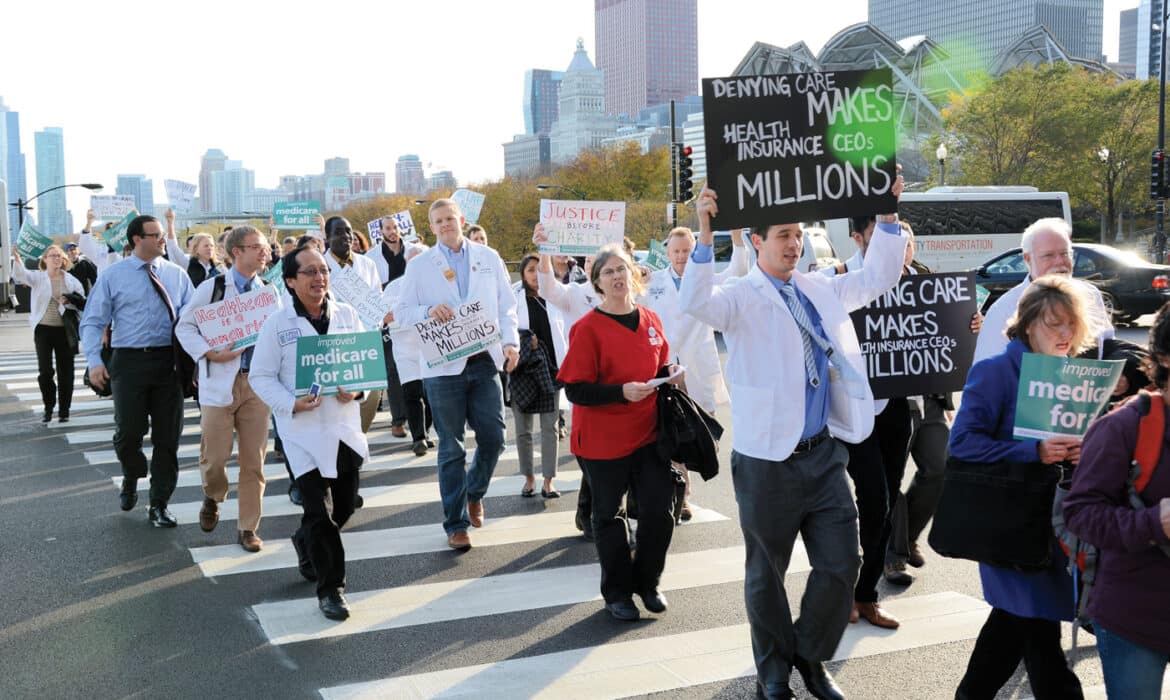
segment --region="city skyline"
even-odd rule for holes
[[[418,154],[428,174],[450,169],[464,186],[503,177],[500,144],[524,131],[523,72],[535,67],[559,69],[579,36],[592,56],[596,52],[592,0],[570,0],[550,16],[544,3],[517,1],[503,30],[486,35],[481,29],[497,21],[498,6],[455,0],[445,33],[401,32],[387,42],[353,38],[345,61],[323,60],[291,63],[282,57],[303,53],[316,39],[305,37],[302,19],[311,14],[315,37],[348,36],[354,32],[353,16],[371,15],[370,9],[347,0],[333,4],[329,15],[307,2],[290,2],[279,11],[212,0],[183,18],[182,31],[153,25],[157,17],[138,3],[124,1],[81,8],[51,0],[13,7],[9,19],[15,25],[36,26],[47,17],[68,14],[72,20],[60,24],[59,44],[84,51],[45,52],[32,33],[19,33],[0,45],[0,65],[7,66],[0,89],[4,104],[21,115],[21,149],[28,162],[27,182],[35,182],[32,134],[49,126],[62,126],[68,137],[66,168],[70,182],[100,182],[112,195],[118,173],[142,173],[154,182],[156,203],[166,202],[161,181],[172,178],[198,184],[200,159],[210,149],[220,149],[254,170],[256,187],[276,187],[281,176],[316,173],[324,160],[337,156],[351,159],[353,172],[393,172],[399,155]],[[828,19],[814,8],[791,10],[765,0],[698,1],[699,77],[728,75],[756,40],[785,46],[802,40],[815,50],[840,30],[866,19],[867,0],[843,0]],[[1117,13],[1131,3],[1105,0],[1105,53],[1117,55]],[[424,8],[394,8],[396,25],[422,27],[437,20]],[[114,66],[137,65],[134,85],[151,85],[151,90],[113,90]],[[67,201],[75,221],[83,219],[90,192],[69,187]],[[167,47],[158,61],[140,61],[141,49]],[[120,40],[135,35],[161,37],[161,42]],[[76,56],[95,52],[96,62],[79,63]],[[235,41],[232,37],[265,37],[265,41]]]

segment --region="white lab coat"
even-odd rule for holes
[[[379,243],[364,254],[364,257],[373,262],[379,279],[379,285],[375,289],[381,288],[390,282],[389,278],[389,269],[385,258],[382,253],[382,244]],[[410,250],[417,245],[415,244],[402,241],[404,255],[408,255]]]
[[[671,266],[652,273],[645,292],[638,302],[657,313],[662,323],[664,334],[672,351],[673,361],[686,367],[685,381],[687,392],[704,410],[714,414],[718,405],[730,401],[724,380],[713,329],[695,317],[684,313],[674,283],[674,274]],[[713,284],[720,285],[730,279],[748,274],[746,249],[742,246],[734,246],[732,261],[724,271],[713,275]],[[683,277],[693,268],[689,263]]]
[[[30,327],[34,327],[39,324],[48,308],[52,291],[52,284],[47,272],[40,270],[26,270],[22,261],[18,263],[14,262],[12,269],[12,276],[17,283],[30,287],[30,311],[28,321]],[[76,293],[85,296],[84,288],[81,282],[74,276],[63,270],[65,293]],[[58,302],[58,313],[64,315],[66,308],[77,309],[71,305],[63,305]]]
[[[567,337],[568,329],[561,311],[554,305],[544,300],[549,322],[557,365],[559,367],[563,364],[568,344]],[[515,297],[517,320],[517,326],[519,330],[527,329],[531,330],[525,291],[522,283],[514,293]]]
[[[978,337],[972,365],[984,359],[998,355],[1005,351],[1009,342],[1005,334],[1008,323],[1015,314],[1020,298],[1031,282],[1030,276],[1016,286],[1004,293],[988,310]],[[1114,329],[1098,289],[1090,283],[1070,278],[1083,292],[1088,314],[1088,321],[1091,335],[1100,340],[1114,337]]]
[[[205,358],[206,354],[213,349],[201,335],[195,316],[196,310],[211,303],[216,277],[209,277],[196,288],[189,302],[185,305],[175,328],[176,337],[184,349],[196,362],[198,369],[199,400],[201,405],[216,407],[229,407],[233,402],[232,387],[241,365],[241,356],[226,362],[214,362]],[[228,272],[224,277],[224,300],[239,296],[234,280],[234,273]],[[252,282],[255,290],[264,282],[258,275]]]
[[[434,305],[445,303],[454,308],[471,301],[481,301],[487,316],[498,318],[502,342],[493,345],[489,351],[498,369],[504,369],[503,345],[518,347],[518,335],[516,301],[507,271],[499,255],[493,249],[464,239],[462,244],[470,257],[468,271],[469,276],[467,299],[460,299],[458,285],[452,269],[449,280],[446,273],[450,270],[439,244],[412,259],[407,268],[398,305],[394,310],[395,318],[404,325],[419,323],[428,319],[427,310]],[[420,367],[422,378],[459,375],[466,366],[466,357],[453,362],[430,368],[424,366]]]
[[[335,395],[322,396],[319,406],[314,410],[292,413],[296,398],[297,340],[300,336],[317,334],[307,319],[297,316],[293,304],[273,313],[266,321],[254,350],[248,379],[252,389],[271,408],[291,471],[297,478],[315,469],[325,478],[337,478],[336,464],[339,442],[343,442],[366,461],[369,457],[368,443],[361,429],[359,401],[339,402]],[[358,332],[365,330],[355,310],[347,304],[330,300],[330,334]]]
[[[560,311],[565,324],[566,329],[570,329],[582,317],[600,303],[600,298],[590,281],[566,284],[559,281],[552,272],[541,272],[538,267],[538,295]]]
[[[726,371],[732,399],[733,449],[748,456],[771,461],[786,461],[799,441],[804,425],[805,373],[801,332],[782,298],[757,265],[738,283],[718,287],[713,284],[713,264],[690,264],[680,287],[680,302],[686,312],[723,333],[728,352]],[[848,380],[832,367],[829,391],[829,428],[835,437],[853,443],[861,442],[873,429],[873,397],[867,381],[865,365],[849,312],[868,304],[893,286],[899,278],[907,237],[883,232],[874,235],[863,270],[828,279],[818,274],[793,272],[792,280],[820,313],[825,334],[833,347],[835,359],[849,363],[857,378]]]

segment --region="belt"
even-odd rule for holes
[[[489,352],[483,351],[467,358],[467,363],[479,360],[483,360],[492,361],[492,358]]]
[[[810,438],[799,441],[793,451],[793,455],[803,454],[809,452],[831,437],[827,426],[822,431]]]
[[[122,352],[143,353],[169,351],[173,350],[173,346],[167,345],[168,346],[145,347],[118,347],[112,349]]]

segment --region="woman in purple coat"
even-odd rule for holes
[[[1141,416],[1136,403],[1128,403],[1094,423],[1085,436],[1082,458],[1074,474],[1071,490],[1063,504],[1068,529],[1100,550],[1094,587],[1088,599],[1088,613],[1093,622],[1108,695],[1110,699],[1156,700],[1162,696],[1162,683],[1170,655],[1170,452],[1164,444],[1155,469],[1140,497],[1141,509],[1130,503],[1127,480]],[[1170,379],[1170,305],[1159,312],[1150,334],[1150,356],[1156,364],[1151,378],[1162,395],[1151,399],[1167,402]]]
[[[1006,332],[1011,341],[1003,353],[976,363],[969,372],[959,411],[952,428],[949,449],[952,456],[968,462],[994,462],[1004,460],[1035,463],[1038,470],[1063,461],[1078,461],[1080,438],[1012,439],[1021,361],[1024,352],[1062,356],[1077,355],[1090,335],[1085,322],[1084,302],[1071,281],[1049,275],[1033,282],[1023,294]],[[1023,661],[1036,700],[1080,700],[1083,696],[1079,681],[1068,665],[1061,646],[1060,621],[1074,619],[1073,582],[1066,570],[1067,560],[1053,540],[1053,563],[1044,571],[1026,573],[980,563],[979,567],[985,599],[993,608],[979,635],[962,682],[956,692],[956,700],[991,700]]]

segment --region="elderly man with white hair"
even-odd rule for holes
[[[1071,277],[1074,263],[1070,227],[1063,218],[1042,218],[1028,227],[1023,234],[1021,245],[1028,274],[1022,282],[1002,295],[987,311],[982,330],[978,337],[973,363],[1002,353],[1007,348],[1008,340],[1004,333],[1010,319],[1015,313],[1020,297],[1033,280],[1051,274]],[[1099,341],[1113,337],[1114,333],[1109,313],[1097,288],[1086,282],[1075,280],[1084,293],[1090,329]]]

